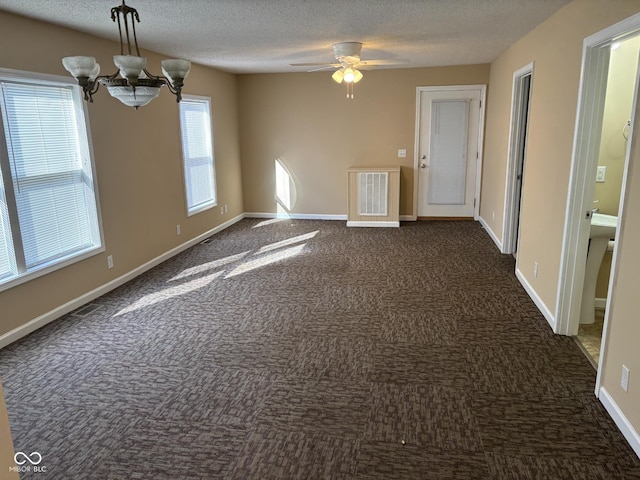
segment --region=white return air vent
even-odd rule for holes
[[[358,172],[358,185],[359,215],[364,216],[382,216],[386,217],[388,213],[388,198],[387,194],[388,190],[388,172]]]
[[[385,168],[377,167],[355,167],[348,170],[348,180],[349,198],[347,226],[392,227],[399,227],[399,189],[400,167]]]

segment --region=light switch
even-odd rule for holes
[[[398,149],[398,158],[405,158],[407,153],[406,149]]]
[[[597,168],[596,181],[598,183],[603,183],[605,182],[606,170],[606,166],[598,166]]]

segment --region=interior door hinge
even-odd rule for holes
[[[480,100],[479,104],[479,108],[482,108],[482,100]]]
[[[474,198],[474,200],[473,205],[475,209],[476,203],[476,198]]]

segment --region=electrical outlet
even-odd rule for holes
[[[181,228],[180,224],[177,224],[176,227],[176,234],[179,235],[181,234]]]
[[[224,214],[224,207],[222,206],[220,207],[221,213],[222,214]]]
[[[536,278],[538,278],[538,262],[534,262],[534,267],[533,271],[535,279]]]
[[[113,261],[113,257],[112,255],[108,255],[107,258],[107,263],[108,269],[109,269],[113,268],[114,264]]]
[[[492,214],[492,221],[495,222],[495,211],[493,211]]]
[[[228,206],[226,203],[224,206],[224,213],[226,214],[228,211]]]
[[[629,380],[630,372],[628,368],[624,365],[622,365],[621,381],[620,384],[621,388],[626,392],[628,392],[629,384]]]
[[[605,182],[606,174],[606,166],[598,166],[597,168],[596,181],[598,183],[603,183]]]
[[[405,158],[407,154],[407,153],[406,149],[398,149],[398,150],[397,154],[398,158]]]

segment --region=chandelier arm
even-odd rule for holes
[[[158,80],[167,81],[166,77],[157,75],[155,75],[149,72],[147,68],[144,68],[142,71],[150,78],[156,80]]]
[[[106,75],[98,76],[92,81],[87,79],[82,83],[79,78],[78,80],[83,89],[84,95],[84,99],[89,102],[93,104],[93,95],[98,91],[101,84],[102,84],[101,80],[108,80],[116,78],[118,74],[117,70],[114,74],[110,75]]]
[[[100,86],[100,85],[97,81],[84,86],[83,85],[83,89],[84,97],[85,101],[90,101],[88,102],[93,103],[93,96],[98,90]]]
[[[164,76],[160,75],[154,75],[150,73],[147,69],[144,69],[145,74],[150,78],[159,81],[163,82],[167,87],[170,92],[176,96],[176,101],[179,102],[182,100],[181,92],[183,84],[181,81],[178,85],[174,85],[170,79]]]
[[[83,91],[84,99],[86,101],[93,103],[93,95],[99,90],[100,84],[98,81],[99,77],[92,81],[87,78],[89,77],[79,77],[77,80]]]

